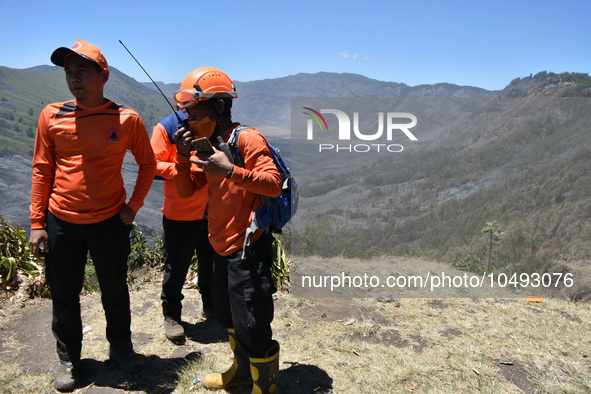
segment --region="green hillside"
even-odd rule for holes
[[[494,251],[494,260],[498,265],[539,264],[557,260],[560,255],[591,259],[591,246],[587,240],[590,228],[591,204],[588,197],[591,193],[591,79],[588,74],[543,72],[524,78],[516,78],[501,92],[488,92],[481,89],[444,84],[414,87],[371,80],[358,76],[325,73],[296,75],[279,79],[238,83],[240,99],[234,108],[236,117],[249,123],[275,125],[289,123],[290,97],[348,97],[361,92],[363,97],[388,96],[457,98],[476,97],[486,104],[461,114],[459,120],[437,108],[443,119],[456,122],[452,128],[443,128],[430,136],[431,140],[416,149],[347,173],[322,176],[330,168],[313,161],[309,175],[316,180],[300,179],[301,207],[293,224],[293,244],[302,246],[303,253],[330,256],[338,255],[365,257],[388,253],[406,253],[435,256],[447,262],[467,255],[486,256],[488,242],[481,230],[486,223],[495,219],[504,233]],[[0,156],[12,152],[31,155],[38,115],[47,103],[71,98],[61,67],[41,66],[24,70],[0,67]],[[105,96],[138,110],[148,129],[170,111],[160,93],[112,68]],[[176,84],[163,86],[168,93]]]
[[[516,266],[541,267],[564,256],[591,258],[591,246],[588,241],[591,224],[591,110],[591,79],[587,74],[571,73],[559,74],[541,73],[533,77],[515,80],[496,97],[464,119],[450,133],[437,137],[437,143],[344,174],[334,174],[300,186],[304,209],[293,232],[292,243],[298,250],[326,256],[337,255],[364,257],[381,254],[408,253],[433,256],[448,261],[470,254],[484,259],[489,245],[481,230],[486,223],[495,219],[504,232],[494,250],[494,262],[499,267]]]
[[[495,93],[483,89],[449,84],[424,85],[412,87],[403,84],[379,81],[352,74],[317,73],[315,74],[299,74],[282,78],[245,82],[235,81],[240,99],[235,102],[233,108],[233,119],[262,129],[277,128],[281,129],[284,136],[289,134],[290,122],[290,101],[292,97],[305,96],[330,97],[431,96],[435,95],[461,97],[469,96],[480,97],[488,97]],[[48,103],[72,99],[66,84],[63,69],[55,66],[39,66],[26,69],[14,69],[0,66],[0,156],[15,152],[31,156],[32,152],[37,119],[41,111]],[[114,101],[131,107],[139,112],[149,132],[158,120],[170,113],[170,107],[152,83],[140,83],[120,72],[115,67],[110,67],[110,77],[105,87],[105,96]],[[168,99],[181,83],[165,84],[158,83]]]
[[[41,111],[48,103],[68,100],[72,98],[65,81],[65,77],[62,67],[42,66],[22,70],[4,67],[0,66],[0,155],[12,152],[30,155],[33,147],[37,121]],[[116,102],[132,107],[138,111],[149,131],[156,122],[171,111],[161,96],[157,93],[111,67],[110,76],[105,88],[105,96]]]

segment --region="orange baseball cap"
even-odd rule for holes
[[[63,67],[65,59],[70,54],[74,53],[83,57],[96,63],[104,70],[108,70],[107,60],[98,47],[82,40],[78,40],[69,48],[61,47],[55,50],[51,56],[51,62],[58,66]]]

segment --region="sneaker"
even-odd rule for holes
[[[143,361],[140,356],[136,353],[134,351],[131,343],[123,345],[110,345],[109,357],[111,361],[117,363],[121,369],[128,373],[134,374],[141,371],[143,369],[144,365]]]
[[[55,373],[54,384],[55,389],[61,392],[69,392],[73,391],[76,387],[77,381],[77,368],[71,362],[67,361],[61,361],[59,370]]]
[[[184,329],[180,322],[180,320],[176,320],[170,317],[165,317],[164,322],[164,329],[166,338],[176,344],[183,344],[185,341],[185,334]]]

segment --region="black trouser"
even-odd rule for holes
[[[234,328],[236,339],[243,345],[250,357],[264,357],[268,350],[273,347],[271,324],[274,313],[272,294],[276,292],[271,275],[272,253],[273,236],[265,232],[248,252],[246,258],[242,260],[242,249],[228,256],[214,255],[214,305],[216,319],[227,325],[228,328]]]
[[[88,251],[92,259],[98,279],[101,292],[101,298],[107,322],[106,336],[111,345],[121,345],[131,343],[130,325],[131,321],[129,294],[127,284],[127,259],[130,252],[130,236],[131,226],[123,223],[118,214],[104,221],[92,224],[74,224],[63,221],[48,213],[46,222],[49,239],[50,252],[46,258],[46,277],[49,284],[53,306],[52,330],[57,342],[57,351],[61,360],[75,363],[80,360],[82,341],[82,325],[80,309],[80,295],[83,285]]]
[[[213,254],[213,250],[209,242],[208,233],[208,224],[206,219],[190,221],[182,221],[172,220],[163,216],[164,242],[165,263],[161,297],[164,316],[180,321],[183,297],[182,290],[195,251],[198,258],[198,285],[202,298],[204,309],[211,306],[211,301]]]

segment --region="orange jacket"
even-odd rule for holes
[[[86,224],[100,222],[118,213],[127,200],[121,169],[127,149],[131,150],[139,167],[138,174],[133,193],[127,205],[136,213],[140,209],[153,181],[156,164],[145,127],[137,112],[131,109],[109,101],[98,107],[85,107],[76,100],[50,104],[41,113],[38,124],[33,163],[30,215],[32,229],[44,229],[47,208],[59,219],[76,224]]]
[[[178,192],[181,197],[189,197],[206,184],[209,188],[209,200],[208,217],[210,242],[214,249],[219,255],[226,256],[243,248],[246,230],[250,223],[252,215],[260,205],[261,201],[260,195],[275,197],[281,193],[282,187],[281,177],[274,163],[265,138],[260,132],[254,129],[249,128],[241,131],[238,143],[238,148],[245,162],[245,168],[235,166],[232,176],[228,179],[200,171],[197,165],[190,162],[188,157],[177,154],[175,159],[176,173],[174,177]],[[258,231],[254,234],[253,241],[257,240],[263,232]]]
[[[187,221],[202,219],[205,213],[208,199],[208,188],[204,187],[195,193],[189,198],[181,199],[177,192],[173,177],[175,169],[174,159],[176,155],[176,145],[172,143],[166,129],[161,122],[154,127],[151,139],[151,143],[156,159],[157,166],[156,175],[164,178],[164,200],[162,211],[165,217],[172,220]]]

